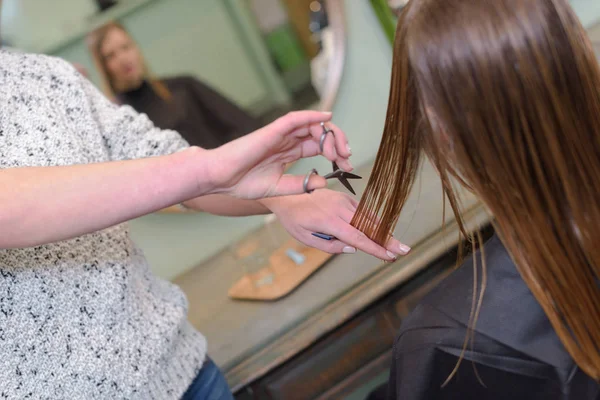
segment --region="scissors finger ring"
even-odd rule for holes
[[[321,122],[321,126],[323,130],[323,132],[320,138],[320,152],[323,153],[324,149],[324,143],[326,139],[328,133],[332,133],[335,137],[335,134],[333,130],[329,129],[326,127],[324,122]]]
[[[315,190],[309,190],[308,187],[309,180],[311,175],[316,174],[314,175],[318,175],[318,171],[316,169],[312,169],[305,177],[303,183],[303,189],[304,193],[311,193]]]

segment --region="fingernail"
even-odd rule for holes
[[[397,257],[397,255],[389,251],[387,251],[388,258],[389,257],[393,259],[396,259]]]
[[[401,254],[406,255],[409,251],[410,253],[411,248],[409,246],[402,244],[399,245],[399,250]]]
[[[350,160],[347,160],[348,165],[350,169],[351,170],[353,170],[354,169],[352,163],[351,164]]]
[[[349,155],[352,155],[352,151],[350,146],[349,145],[348,143],[347,146],[347,153],[348,151]]]
[[[327,111],[323,111],[322,113],[327,116],[331,116],[332,114],[332,112]]]
[[[352,254],[356,253],[356,248],[349,246],[345,246],[342,251],[347,254]]]

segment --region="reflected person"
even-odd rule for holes
[[[157,127],[164,129],[171,129],[179,132],[188,143],[207,149],[212,149],[258,129],[261,125],[258,119],[252,116],[208,85],[191,76],[179,76],[157,79],[151,76],[147,65],[138,45],[124,27],[116,22],[110,22],[89,34],[87,39],[88,47],[103,81],[105,94],[118,103],[132,106],[136,111],[146,114]]]

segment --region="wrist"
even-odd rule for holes
[[[263,198],[256,201],[262,205],[262,206],[268,209],[271,213],[276,214],[283,208],[289,208],[289,206],[303,196],[306,196],[303,194],[301,195],[279,196],[275,197]]]
[[[266,198],[258,199],[255,201],[264,207],[271,213],[275,213],[275,209],[277,208],[277,203],[278,203],[280,199],[276,197],[269,197],[271,198]]]
[[[219,184],[215,176],[213,166],[216,164],[211,160],[213,156],[210,151],[196,146],[191,146],[182,151],[174,154],[180,161],[177,169],[181,171],[181,176],[187,176],[186,180],[190,179],[193,184],[193,194],[190,198],[212,194],[217,190]]]

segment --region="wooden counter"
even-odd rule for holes
[[[391,264],[386,264],[375,258],[362,253],[336,256],[290,295],[276,302],[257,302],[233,301],[226,296],[231,285],[243,275],[243,270],[234,260],[232,253],[225,251],[175,280],[187,294],[190,303],[189,320],[207,337],[209,354],[224,371],[231,387],[236,391],[268,373],[365,308],[395,287],[408,280],[457,244],[458,230],[448,206],[446,214],[448,223],[442,230],[442,194],[440,181],[432,167],[426,163],[400,219],[395,235],[400,240],[414,248],[410,254]],[[489,221],[489,217],[473,195],[463,194],[463,204],[470,227],[485,226]],[[365,179],[353,182],[359,196],[364,189],[372,166],[356,169]],[[289,237],[277,223],[275,228],[283,239]],[[262,228],[253,234],[266,238],[266,229]]]

